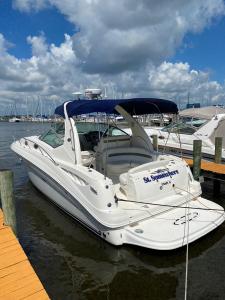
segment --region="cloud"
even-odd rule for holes
[[[46,102],[52,103],[52,99],[61,101],[67,100],[72,98],[72,92],[77,91],[82,91],[88,87],[99,87],[106,91],[108,97],[122,97],[147,96],[178,100],[182,103],[186,102],[188,92],[194,101],[207,101],[210,99],[216,103],[223,100],[225,88],[218,83],[209,79],[209,73],[191,69],[189,63],[177,63],[163,62],[157,66],[149,63],[141,71],[131,70],[127,70],[116,75],[112,74],[86,74],[80,67],[80,63],[73,49],[73,42],[71,36],[65,34],[65,40],[61,45],[47,44],[43,33],[41,36],[29,37],[27,41],[31,44],[33,56],[29,59],[19,59],[9,54],[3,49],[0,58],[0,84],[1,88],[0,92],[0,111],[4,111],[1,107],[4,103],[3,100],[7,99],[12,102],[16,101],[24,105],[28,98],[31,103],[35,96],[37,102],[41,96]],[[4,39],[2,35],[2,42],[4,45]]]
[[[13,2],[13,6],[14,8],[19,10],[23,12],[29,12],[35,10],[33,11],[38,11],[47,7],[48,1],[44,0],[16,0],[14,1]]]
[[[51,5],[55,7],[63,14],[67,17],[69,21],[80,28],[80,33],[73,36],[73,48],[80,62],[80,67],[84,72],[89,73],[119,74],[125,70],[137,70],[149,63],[160,64],[163,60],[168,58],[174,54],[177,47],[181,45],[184,35],[190,32],[198,32],[202,30],[215,18],[224,14],[225,8],[223,0],[188,0],[173,0],[169,1],[165,0],[122,0],[118,1],[110,0],[107,1],[103,0],[48,0],[44,1],[22,0],[14,1],[21,10],[30,10],[34,4],[40,7]]]
[[[180,99],[181,102],[185,102],[189,94],[192,101],[196,102],[197,101],[202,102],[202,104],[206,104],[210,101],[220,103],[224,99],[224,95],[225,87],[221,85],[215,81],[210,81],[210,75],[208,72],[204,72],[191,69],[189,63],[177,63],[163,62],[159,67],[153,68],[149,71],[149,78],[150,90],[154,91],[158,95],[162,96],[166,96],[171,99]]]
[[[3,35],[0,33],[0,53],[6,53],[8,49],[14,46],[12,43],[5,39]]]
[[[45,38],[43,33],[42,32],[41,36],[33,36],[35,37],[28,36],[27,38],[27,42],[31,45],[32,49],[32,55],[35,56],[41,56],[45,55],[48,50],[48,45],[46,43]]]
[[[72,75],[73,67],[76,62],[76,57],[72,49],[72,42],[70,36],[65,36],[65,41],[58,48],[54,44],[50,45],[46,44],[44,36],[42,35],[38,37],[29,37],[28,40],[32,47],[33,56],[29,59],[19,59],[7,53],[4,47],[1,47],[0,58],[0,104],[3,104],[3,100],[7,99],[13,101],[17,101],[21,103],[25,101],[25,96],[42,95],[51,97],[55,94],[58,99],[62,97],[69,96],[71,89],[73,89],[72,81],[74,77]],[[2,44],[4,45],[4,38],[1,34],[0,39]],[[71,85],[67,83],[71,81]]]

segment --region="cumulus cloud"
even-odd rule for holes
[[[30,36],[27,37],[27,42],[31,45],[32,49],[32,55],[35,56],[41,56],[45,55],[48,49],[48,45],[46,43],[44,35],[42,33],[42,35],[37,37],[37,36],[32,37]]]
[[[188,63],[177,63],[163,62],[159,65],[148,64],[139,72],[132,70],[127,70],[116,75],[112,74],[90,74],[84,73],[80,67],[80,63],[73,49],[73,44],[72,37],[65,35],[65,40],[58,47],[54,44],[48,45],[45,40],[42,34],[40,37],[29,37],[28,40],[32,47],[33,56],[28,59],[18,59],[3,50],[0,57],[0,106],[6,105],[3,99],[13,103],[18,101],[24,107],[26,101],[32,102],[34,98],[37,102],[41,96],[46,102],[51,103],[56,100],[64,101],[72,98],[72,92],[77,91],[82,91],[88,87],[99,87],[106,91],[107,97],[122,97],[147,96],[163,98],[174,100],[181,102],[186,102],[188,92],[195,101],[206,101],[211,100],[218,104],[224,97],[224,88],[218,83],[214,81],[210,81],[208,73],[195,70],[192,70]]]
[[[46,8],[48,1],[44,0],[31,0],[33,1],[27,0],[15,0],[17,1],[13,1],[13,7],[20,10],[21,11],[29,12],[33,10],[38,11],[44,8]]]
[[[80,61],[80,66],[84,72],[92,74],[107,73],[120,73],[125,70],[138,70],[150,62],[155,64],[159,64],[166,58],[170,57],[181,43],[185,34],[189,32],[196,32],[200,31],[212,21],[212,18],[222,15],[225,10],[223,0],[188,0],[173,0],[169,1],[165,0],[122,0],[118,1],[110,0],[63,0],[41,0],[16,0],[15,3],[21,9],[27,10],[32,8],[32,5],[39,3],[40,8],[45,5],[53,5],[67,17],[69,21],[75,25],[80,27],[80,32],[73,37],[74,50]]]
[[[199,101],[203,104],[209,103],[210,101],[220,103],[224,98],[224,87],[215,81],[210,81],[210,74],[206,72],[199,71],[191,69],[189,63],[177,63],[173,64],[168,62],[164,62],[157,67],[150,69],[148,79],[149,79],[150,89],[159,95],[164,96],[166,95],[168,98],[175,99],[179,99],[184,102],[189,95],[194,102]]]
[[[188,92],[195,100],[210,99],[216,103],[222,101],[224,94],[224,86],[214,81],[210,81],[210,74],[199,70],[192,70],[188,62],[170,63],[169,59],[181,44],[184,36],[189,32],[200,32],[216,18],[223,15],[225,11],[224,1],[220,0],[213,1],[209,0],[173,0],[169,1],[163,0],[121,0],[120,2],[112,0],[20,0],[13,0],[14,8],[26,13],[35,12],[48,7],[54,7],[80,30],[73,37],[65,33],[65,41],[58,46],[47,43],[43,32],[38,36],[28,36],[27,41],[32,51],[32,56],[27,59],[19,59],[9,54],[7,50],[7,41],[0,33],[0,99],[7,99],[13,101],[27,97],[31,99],[34,94],[51,99],[70,99],[72,92],[90,87],[106,88],[108,96],[128,96],[153,96],[177,100],[186,101]]]

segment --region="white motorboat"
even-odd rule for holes
[[[22,120],[16,117],[13,117],[8,120],[10,123],[20,122]]]
[[[222,152],[222,159],[225,163],[225,109],[221,108],[213,107],[204,107],[202,108],[189,109],[180,112],[180,120],[162,128],[144,126],[145,130],[151,139],[153,135],[158,135],[158,141],[159,149],[164,149],[166,153],[177,155],[191,156],[193,152],[193,140],[202,140],[202,159],[212,160],[214,159],[215,149],[215,137],[223,137]],[[130,133],[129,129],[125,131]]]
[[[131,115],[139,115],[149,113],[155,113],[159,110],[165,113],[177,113],[177,105],[169,100],[149,99],[112,100],[80,100],[67,102],[57,108],[56,113],[64,117],[64,123],[56,124],[46,133],[40,136],[25,137],[13,143],[11,147],[23,160],[27,166],[30,179],[36,187],[51,199],[54,203],[97,235],[113,245],[131,244],[153,249],[165,250],[176,249],[205,235],[221,224],[225,218],[224,211],[222,207],[201,197],[201,188],[199,183],[195,181],[187,164],[180,158],[169,155],[163,155],[154,151],[150,140],[143,128]],[[128,123],[132,132],[132,137],[115,126],[109,124],[77,123],[73,120],[73,116],[92,113],[99,112],[109,114],[121,114]]]

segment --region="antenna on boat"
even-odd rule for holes
[[[84,95],[80,92],[74,92],[71,94],[75,95],[77,100],[80,100],[81,95]]]
[[[187,101],[187,107],[189,107],[190,103],[190,92],[188,90]]]
[[[93,88],[88,88],[87,90],[86,88],[84,94],[87,99],[92,100],[97,100],[102,99],[102,91],[101,89]]]
[[[107,99],[108,95],[107,97],[107,91],[105,86],[104,93],[104,99]]]

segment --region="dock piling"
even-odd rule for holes
[[[158,151],[158,136],[156,135],[152,135],[152,139],[153,149],[156,151]]]
[[[214,159],[215,163],[219,164],[221,163],[222,153],[222,137],[215,137],[215,155]],[[220,187],[221,185],[219,180],[214,179],[213,182],[213,192],[216,196],[217,195],[220,193]]]
[[[13,172],[10,170],[0,170],[0,195],[2,206],[3,213],[4,217],[4,224],[10,226],[11,226],[12,230],[16,236],[16,221],[15,206],[13,194]]]
[[[221,164],[219,163],[221,163],[222,151],[222,137],[215,137],[215,163]]]
[[[202,141],[200,140],[194,140],[193,147],[193,176],[195,180],[198,180],[200,175],[201,167],[201,157]]]

